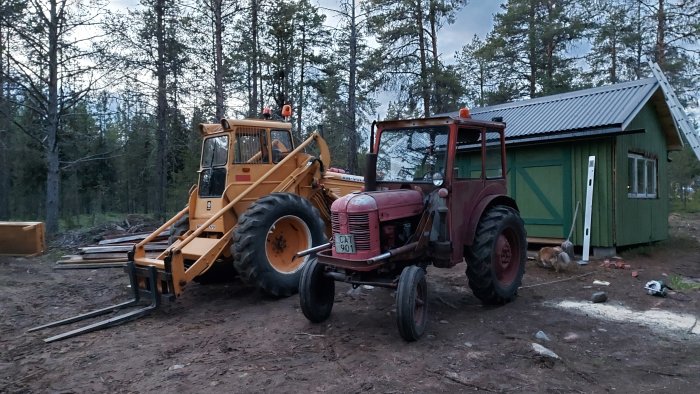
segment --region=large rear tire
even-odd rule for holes
[[[171,226],[169,231],[168,246],[172,245],[180,236],[189,230],[189,214],[185,214],[179,219]]]
[[[302,268],[310,257],[294,258],[297,252],[326,242],[324,231],[324,224],[317,209],[307,200],[297,195],[288,193],[273,193],[258,200],[241,216],[234,232],[231,250],[234,260],[234,267],[244,281],[255,285],[267,293],[277,297],[287,297],[297,292]]]
[[[427,314],[428,305],[427,296],[427,284],[424,270],[417,266],[413,265],[404,268],[400,276],[396,296],[397,322],[400,335],[405,340],[410,342],[418,340],[423,334],[426,328],[428,319]]]
[[[320,323],[324,321],[329,317],[333,307],[335,294],[335,280],[324,275],[324,266],[320,264],[314,258],[306,263],[302,271],[299,287],[300,302],[300,306],[305,317],[313,323]]]
[[[512,301],[517,295],[517,291],[521,284],[525,266],[527,242],[524,224],[517,211],[507,206],[495,206],[487,211],[481,218],[477,228],[473,245],[465,250],[465,255],[468,259],[466,273],[469,281],[469,285],[475,296],[487,305],[499,305]]]

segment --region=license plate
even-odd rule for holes
[[[356,252],[355,245],[354,236],[351,234],[334,234],[334,241],[335,249],[337,253],[350,254]]]

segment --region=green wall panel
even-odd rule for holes
[[[522,146],[507,146],[509,193],[518,203],[529,237],[566,238],[570,230],[577,201],[581,204],[576,220],[572,240],[576,245],[582,245],[589,156],[596,156],[596,162],[593,199],[591,217],[591,245],[595,247],[610,247],[631,245],[666,239],[668,235],[668,217],[667,146],[653,105],[650,101],[628,126],[626,130],[647,130],[639,133],[590,139]],[[627,197],[627,155],[630,151],[657,158],[657,197],[652,199],[638,199]],[[480,173],[480,158],[462,153],[457,160],[461,171],[476,174]]]
[[[628,130],[645,129],[644,133],[626,135],[618,137],[616,148],[616,165],[618,169],[618,182],[615,187],[616,199],[615,221],[617,226],[617,246],[630,245],[662,240],[668,238],[668,217],[669,213],[667,168],[667,144],[663,135],[656,111],[651,103],[647,103],[629,126]],[[643,199],[629,197],[627,192],[628,176],[627,163],[628,151],[656,159],[657,167],[657,198]]]
[[[564,209],[568,205],[569,193],[567,188],[562,185],[570,185],[569,155],[566,146],[558,144],[512,148],[509,154],[509,192],[518,204],[529,235],[533,237],[560,238],[566,237],[566,224],[568,220],[568,212]]]
[[[578,213],[573,237],[573,242],[578,245],[583,245],[583,232],[588,173],[589,156],[596,156],[594,176],[593,193],[591,212],[591,245],[599,247],[611,247],[615,245],[615,239],[613,207],[613,187],[615,170],[614,169],[613,153],[614,137],[592,140],[581,140],[572,142],[572,190],[571,211],[575,210],[576,201],[580,201],[581,207]]]

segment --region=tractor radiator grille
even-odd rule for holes
[[[332,224],[332,229],[334,234],[353,234],[357,250],[370,250],[370,241],[369,218],[369,214],[347,214],[348,220],[348,228],[341,228],[340,221],[340,214],[333,211],[331,220]]]

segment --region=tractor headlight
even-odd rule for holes
[[[439,172],[435,172],[432,177],[432,181],[435,186],[440,186],[444,183],[444,179],[442,174]]]

